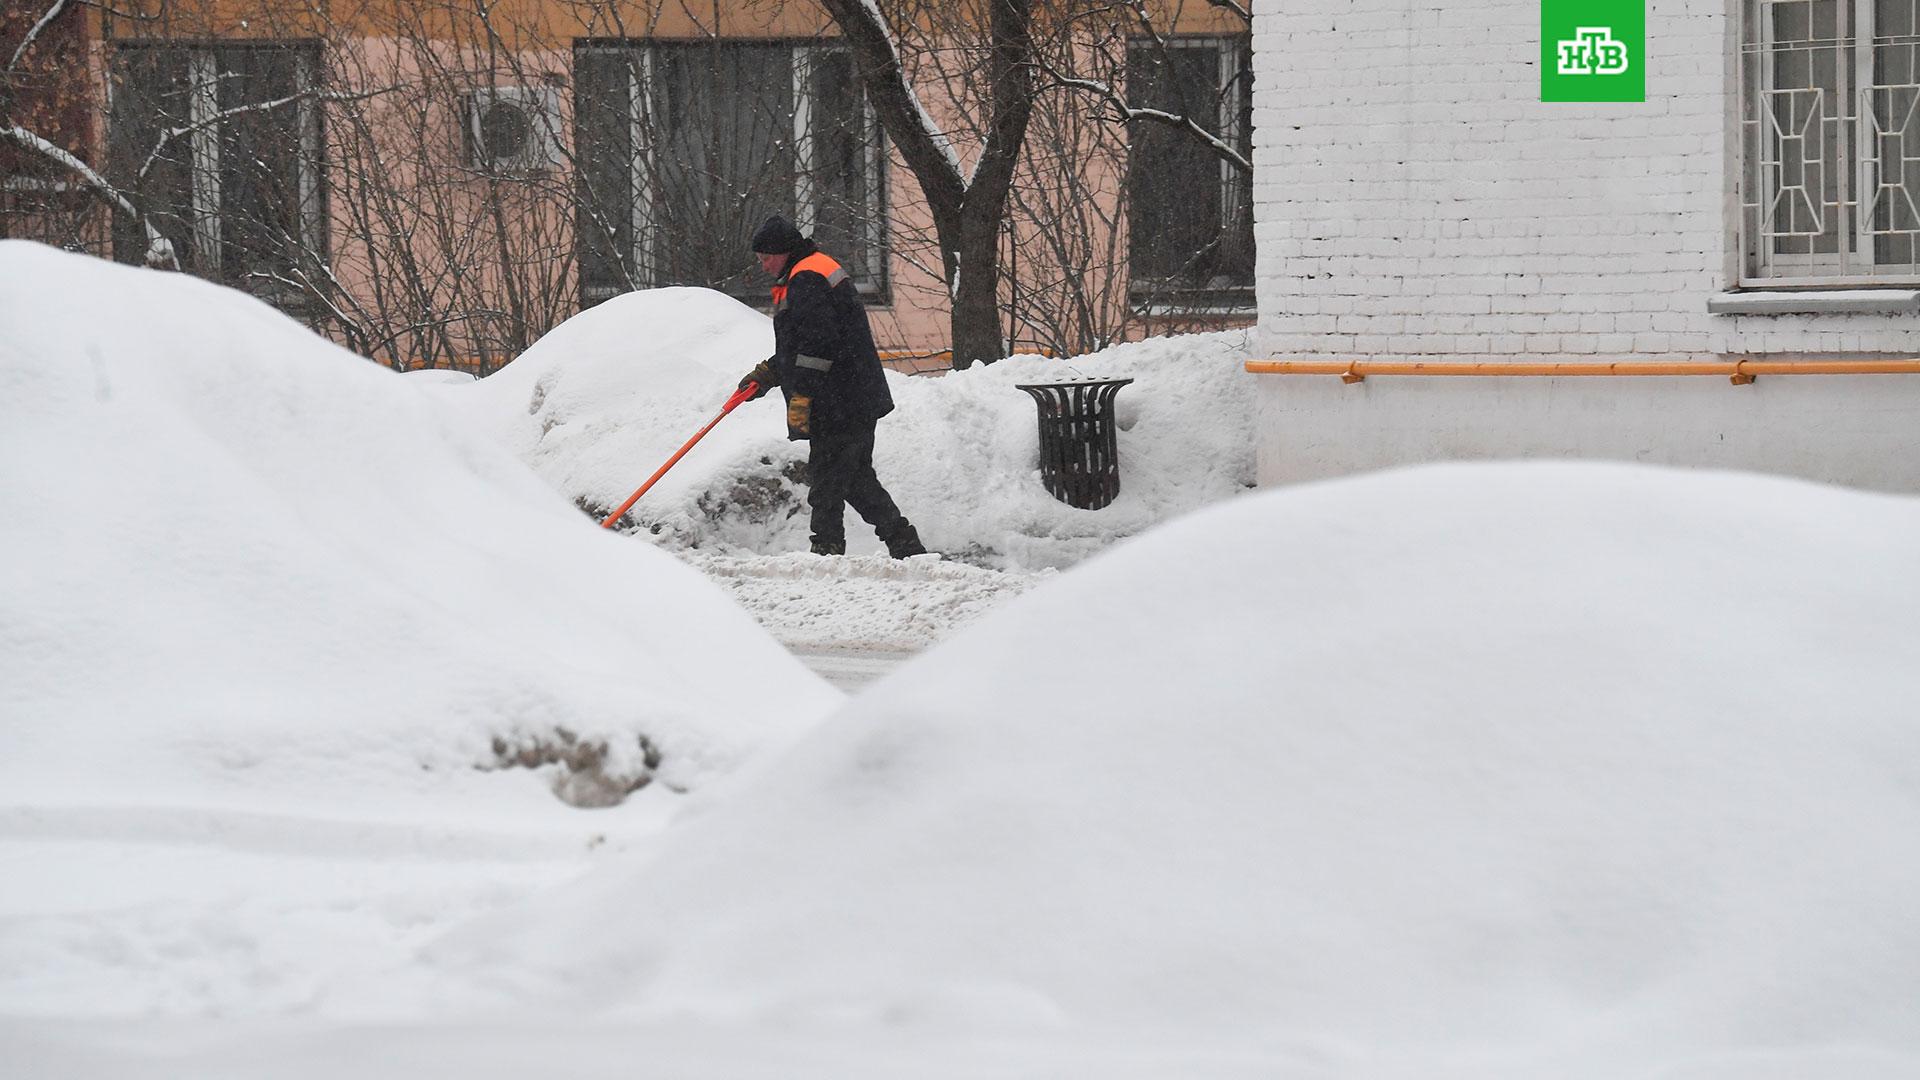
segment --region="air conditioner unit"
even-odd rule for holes
[[[468,92],[463,98],[464,165],[496,175],[522,175],[544,171],[563,161],[558,132],[561,126],[559,90],[554,88],[515,86]]]

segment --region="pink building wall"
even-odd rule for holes
[[[624,6],[621,20],[599,17],[616,6],[510,0],[494,6],[491,33],[474,22],[471,9],[426,4],[368,3],[337,24],[325,10],[265,0],[207,0],[201,3],[154,3],[159,19],[89,16],[95,32],[92,70],[104,116],[114,43],[139,39],[207,43],[274,40],[319,42],[327,94],[351,98],[323,103],[328,303],[305,313],[319,328],[389,363],[495,367],[580,307],[569,164],[537,179],[494,180],[461,167],[460,93],[492,85],[546,85],[555,91],[560,142],[572,152],[574,41],[651,35],[670,40],[718,33],[739,40],[815,40],[828,35],[828,17],[811,4],[716,5],[708,26],[687,8]],[[1081,300],[1091,324],[1119,326],[1119,336],[1134,337],[1165,327],[1126,314],[1124,159],[1073,153],[1077,141],[1113,137],[1112,125],[1037,122],[1029,137],[1028,175],[1043,180],[1074,168],[1080,203],[1025,214],[1016,203],[1009,252],[1002,268],[1008,334],[1017,350],[1041,339],[1018,317],[1056,299],[1061,279],[1108,281]],[[929,214],[914,175],[895,151],[887,156],[888,291],[870,310],[882,348],[907,354],[937,354],[949,341],[949,302]],[[923,101],[969,161],[973,117],[964,104],[922,86]],[[103,160],[108,124],[97,124],[95,160]],[[341,329],[350,322],[377,328],[358,337]],[[1074,245],[1060,243],[1068,227],[1083,232]],[[88,244],[107,249],[104,227]]]

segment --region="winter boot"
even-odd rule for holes
[[[921,541],[915,528],[903,519],[888,535],[882,537],[892,558],[903,559],[918,555],[926,554],[928,550]]]
[[[845,540],[831,541],[816,538],[811,541],[810,550],[812,554],[825,556],[845,554]]]

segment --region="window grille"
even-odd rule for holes
[[[851,271],[862,293],[874,298],[886,294],[885,151],[880,127],[861,91],[849,51],[830,45],[717,41],[582,43],[575,48],[576,144],[580,171],[576,212],[583,307],[632,288],[674,284],[702,285],[759,303],[767,292],[746,245],[754,229],[769,213],[784,213]]]
[[[1136,120],[1129,125],[1128,194],[1130,278],[1135,301],[1174,296],[1234,306],[1251,302],[1254,262],[1250,177],[1189,132],[1154,121]],[[1247,44],[1243,39],[1178,39],[1170,41],[1144,40],[1129,44],[1126,89],[1132,107],[1155,109],[1190,118],[1244,154],[1249,153],[1251,122]]]
[[[1741,236],[1743,285],[1867,285],[1920,282],[1920,42],[1920,0],[1746,0],[1738,55],[1741,102]]]

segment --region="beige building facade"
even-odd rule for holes
[[[9,235],[33,235],[129,261],[152,260],[157,236],[179,268],[251,291],[364,354],[394,365],[494,369],[574,311],[631,289],[694,283],[760,303],[767,284],[753,277],[745,240],[766,213],[787,213],[857,274],[883,345],[909,365],[935,366],[948,338],[948,283],[920,187],[881,129],[832,21],[817,3],[616,3],[609,0],[512,0],[492,5],[157,0],[112,11],[67,4],[28,52],[52,60],[14,80],[17,100],[59,101],[39,122],[139,214],[14,146],[1,221]],[[1002,302],[1008,350],[1070,353],[1145,333],[1250,322],[1253,302],[1250,179],[1199,141],[1121,121],[1089,90],[1043,81],[1004,232]],[[1246,26],[1210,3],[1156,5],[1160,36],[1105,47],[1044,12],[1053,74],[1136,92],[1201,119],[1211,138],[1244,148],[1249,140]],[[917,27],[900,41],[926,113],[964,161],[983,138],[983,89],[964,23]],[[6,23],[10,53],[33,21],[29,12]]]

